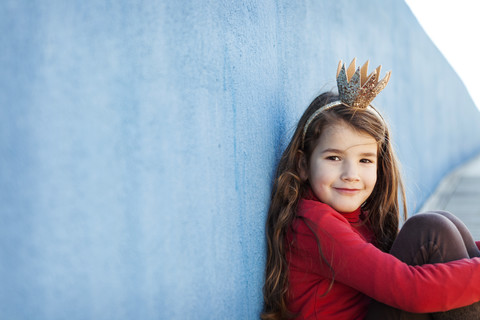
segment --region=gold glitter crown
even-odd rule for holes
[[[321,107],[312,114],[307,120],[303,129],[302,142],[302,148],[303,148],[307,130],[312,121],[322,112],[338,105],[346,105],[350,107],[362,109],[367,109],[377,115],[383,121],[382,117],[375,108],[370,105],[371,101],[385,88],[390,78],[391,71],[387,72],[384,78],[379,81],[381,65],[377,67],[374,71],[367,76],[369,60],[362,67],[355,70],[356,58],[354,58],[347,69],[340,59],[337,71],[337,84],[339,95],[339,100],[331,102]]]
[[[391,72],[387,72],[384,78],[379,81],[381,65],[377,67],[374,71],[367,76],[367,72],[369,63],[368,59],[362,67],[355,70],[356,58],[354,58],[347,70],[345,64],[340,60],[337,70],[337,84],[340,100],[344,103],[352,107],[364,109],[368,107],[373,99],[385,88],[390,78]]]

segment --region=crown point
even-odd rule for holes
[[[388,83],[391,75],[391,71],[388,71],[385,76],[379,83],[377,87],[378,87],[378,92],[382,91]]]
[[[347,70],[347,81],[351,81],[350,80],[355,72],[356,58],[353,58],[353,59],[349,66]]]
[[[339,75],[342,68],[342,60],[340,60],[337,68],[337,73],[336,77],[338,78]]]
[[[364,64],[361,69],[361,85],[363,86],[367,79],[367,75],[369,63],[369,60],[367,60]]]
[[[386,82],[388,82],[390,78],[391,74],[391,71],[388,71],[385,76],[384,78]]]
[[[377,80],[376,82],[377,84],[380,77],[381,68],[382,66],[380,65],[376,68],[375,72],[376,70],[377,76]]]

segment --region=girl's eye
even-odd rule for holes
[[[340,157],[336,156],[330,156],[326,158],[328,159],[326,160],[339,161],[340,159]]]
[[[369,159],[361,159],[360,162],[363,163],[372,163],[374,162]]]

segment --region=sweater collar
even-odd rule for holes
[[[357,223],[361,221],[361,217],[362,211],[360,206],[359,208],[352,212],[339,212],[342,216],[346,218],[349,223]],[[321,202],[316,196],[311,189],[310,187],[306,192],[304,199],[309,200],[311,200]]]

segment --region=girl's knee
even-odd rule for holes
[[[457,227],[450,219],[443,215],[435,212],[428,212],[415,215],[408,219],[402,229],[405,228],[404,235],[413,239],[413,243],[418,245],[419,248],[426,248],[426,254],[421,258],[415,257],[416,264],[445,262],[470,257],[461,234]]]
[[[452,221],[458,219],[455,215],[450,212],[442,210],[437,210],[433,211],[426,212],[428,213],[433,213],[441,215],[447,218]]]
[[[431,212],[420,213],[413,216],[406,221],[404,227],[418,229],[423,230],[428,229],[432,229],[438,231],[446,231],[453,232],[457,233],[458,231],[454,223],[442,212],[431,211]]]

